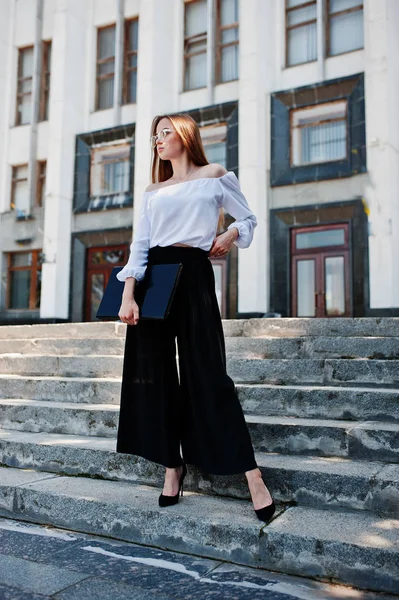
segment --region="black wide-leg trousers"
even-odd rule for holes
[[[119,420],[116,451],[137,455],[168,467],[177,467],[183,462],[196,465],[206,473],[224,475],[239,474],[257,467],[251,439],[233,380],[227,375],[224,333],[215,291],[214,273],[207,251],[194,247],[156,246],[149,249],[148,264],[183,263],[183,268],[170,314],[165,320],[140,319],[137,325],[127,325],[125,343]],[[135,297],[140,308],[141,300],[138,285]],[[178,350],[178,369],[176,359],[176,339]]]

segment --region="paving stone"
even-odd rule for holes
[[[31,593],[17,588],[13,586],[7,586],[0,583],[0,596],[1,600],[47,600],[49,596],[45,596],[41,594]]]
[[[17,557],[2,554],[0,557],[0,583],[4,585],[13,586],[31,592],[39,593],[45,595],[50,595],[54,594],[58,591],[70,586],[77,582],[87,578],[88,574],[75,572],[49,565],[39,564],[31,560],[22,559]]]

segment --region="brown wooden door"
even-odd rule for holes
[[[115,245],[113,246],[93,247],[88,249],[87,256],[86,281],[85,312],[85,321],[96,321],[96,313],[114,266],[124,266],[128,259],[128,249],[126,245]]]
[[[346,317],[351,316],[351,295],[349,235],[348,223],[330,226],[294,229],[291,233],[292,255],[291,261],[292,283],[292,317]]]

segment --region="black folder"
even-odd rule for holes
[[[136,281],[134,295],[136,301],[139,307],[139,317],[145,319],[166,319],[170,311],[171,307],[183,266],[181,263],[174,264],[164,264],[148,265],[143,280]],[[120,320],[118,314],[122,301],[122,295],[124,288],[124,282],[119,281],[115,275],[124,267],[113,267],[112,271],[105,290],[100,304],[95,317],[100,320]]]

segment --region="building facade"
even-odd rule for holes
[[[9,0],[2,5],[0,83],[0,324],[93,320],[112,268],[126,263],[143,192],[150,181],[150,124],[157,113],[188,112],[199,125],[208,161],[220,163],[239,177],[241,188],[259,222],[250,248],[239,250],[235,246],[224,260],[212,259],[220,308],[224,319],[273,313],[295,317],[399,315],[399,273],[395,261],[399,255],[399,120],[396,102],[399,97],[399,2],[392,0]],[[235,217],[226,213],[227,226]]]

